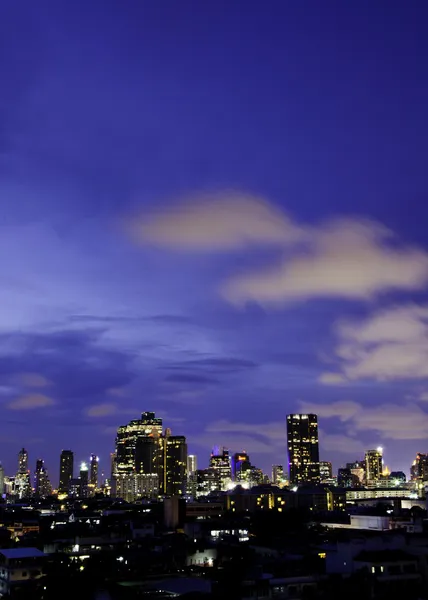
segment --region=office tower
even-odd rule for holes
[[[88,497],[89,493],[89,473],[87,463],[82,462],[80,466],[79,478],[80,482],[79,493],[79,497],[84,498]]]
[[[44,465],[44,461],[41,459],[36,460],[35,479],[35,496],[39,498],[45,498],[52,494],[52,488],[49,479],[47,471]]]
[[[181,495],[185,493],[187,480],[187,445],[185,436],[172,436],[170,430],[166,428],[165,435],[159,438],[160,459],[158,464],[159,484],[159,488],[160,494],[168,496]]]
[[[188,475],[194,474],[196,472],[197,468],[197,456],[195,455],[188,455],[187,460],[187,471]]]
[[[196,482],[196,486],[195,496],[197,497],[206,496],[212,492],[221,490],[222,484],[219,471],[212,468],[201,470],[197,470],[195,474]]]
[[[376,448],[378,449],[368,450],[365,455],[366,473],[366,484],[374,483],[379,480],[382,475],[383,469],[383,455],[382,448]]]
[[[31,483],[30,472],[28,468],[28,453],[23,447],[18,454],[18,470],[16,476],[14,480],[14,494],[18,496],[19,499],[29,498],[32,493],[32,488]]]
[[[18,473],[23,474],[29,473],[28,472],[28,452],[24,449],[26,448],[22,448],[19,453],[18,456]]]
[[[390,473],[389,478],[393,485],[397,487],[402,486],[406,484],[406,476],[404,472],[400,471],[394,471]]]
[[[155,417],[155,413],[151,412],[143,412],[140,419],[132,420],[127,425],[119,426],[116,439],[116,471],[117,477],[133,474],[137,472],[137,442],[142,438],[159,438],[162,434],[162,419]],[[139,468],[144,460],[138,457],[140,463]],[[140,446],[140,450],[144,455],[144,450]]]
[[[59,487],[59,492],[64,493],[69,493],[69,488],[70,482],[73,477],[74,469],[74,453],[70,450],[62,450],[60,457],[60,464]]]
[[[412,482],[413,481],[418,481],[422,482],[424,481],[428,481],[428,454],[421,453],[417,453],[415,460],[414,459],[410,472]]]
[[[287,416],[287,426],[289,477],[290,482],[294,484],[309,483],[318,483],[320,478],[318,429],[317,416],[314,414],[291,414]]]
[[[346,468],[339,468],[338,470],[337,485],[340,487],[344,487],[348,488],[353,487],[353,483],[354,481],[352,473],[350,469]]]
[[[97,489],[98,485],[98,469],[99,457],[94,454],[92,454],[90,458],[90,472],[89,481],[90,485],[93,489],[93,490]]]
[[[242,482],[247,479],[247,475],[251,468],[251,464],[249,455],[244,451],[240,453],[235,453],[232,457],[231,464],[232,480],[238,482]]]
[[[226,448],[214,448],[210,457],[209,467],[214,470],[218,472],[221,482],[222,489],[226,489],[227,485],[232,481],[231,462],[229,452]]]
[[[320,461],[320,480],[321,482],[332,479],[332,463],[327,461]]]
[[[5,492],[5,474],[4,469],[1,463],[0,464],[0,497],[2,497]]]
[[[286,477],[285,477],[283,465],[273,465],[272,468],[272,483],[276,485],[280,485],[284,483],[286,481]]]

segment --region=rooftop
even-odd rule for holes
[[[6,558],[11,559],[32,558],[37,557],[41,557],[46,556],[43,552],[36,548],[32,547],[25,547],[21,548],[0,549],[0,554]]]

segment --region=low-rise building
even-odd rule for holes
[[[22,548],[0,549],[0,596],[11,594],[17,589],[27,587],[37,579],[41,578],[43,574],[43,567],[47,556],[41,551],[36,548]]]

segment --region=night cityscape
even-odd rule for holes
[[[0,0],[0,597],[6,599],[147,600],[169,598],[312,600],[428,600],[428,99],[428,4],[424,2],[313,0]]]

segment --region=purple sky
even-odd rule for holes
[[[338,466],[362,456],[365,448],[383,445],[389,468],[408,470],[416,451],[428,451],[428,258],[427,225],[428,51],[426,3],[317,1],[271,2],[216,0],[35,1],[3,2],[0,9],[0,276],[0,400],[1,404],[0,459],[9,474],[15,470],[19,447],[28,447],[32,469],[41,456],[56,482],[61,448],[73,448],[78,462],[95,452],[107,468],[117,426],[149,409],[161,415],[174,433],[188,435],[189,447],[204,467],[213,444],[249,452],[253,462],[270,472],[271,463],[285,463],[285,416],[291,410],[319,413],[321,456]]]

